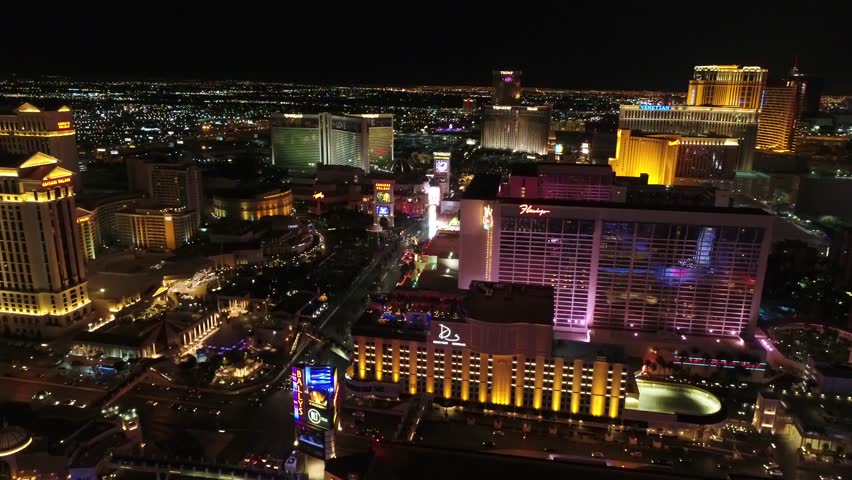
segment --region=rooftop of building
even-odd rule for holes
[[[764,173],[757,171],[749,171],[739,170],[735,172],[735,177],[738,179],[742,178],[743,179],[765,179],[767,180],[771,178]]]
[[[153,272],[161,276],[179,276],[184,274],[188,277],[203,268],[211,265],[210,261],[202,257],[177,256],[172,254],[151,252],[117,252],[100,256],[96,259],[88,262],[89,273],[98,273],[102,272],[129,275],[142,273]]]
[[[518,284],[475,281],[471,283],[467,297],[463,300],[465,317],[489,323],[526,323],[552,326],[554,314],[554,289],[550,286],[539,286]]]
[[[114,321],[92,332],[86,331],[79,333],[75,336],[75,341],[111,345],[118,345],[132,347],[140,347],[154,342],[164,343],[167,336],[175,336],[195,322],[193,314],[186,312],[165,312],[148,319],[126,319]]]
[[[431,263],[426,265],[417,277],[417,283],[410,286],[413,288],[431,291],[450,292],[458,291],[458,271],[436,263]],[[408,286],[407,284],[402,286]]]
[[[226,188],[211,190],[210,196],[231,199],[261,199],[278,195],[284,193],[293,193],[289,187],[274,186],[259,184],[249,184],[245,185],[240,185],[235,188]]]
[[[445,292],[417,289],[418,290],[396,289],[388,293],[372,295],[368,308],[352,327],[353,335],[365,335],[390,338],[403,338],[418,340],[425,338],[432,320],[437,319],[443,321],[462,321],[462,302],[464,291]]]
[[[22,154],[14,153],[0,152],[0,167],[11,168],[25,168],[54,166],[60,163],[60,160],[43,152],[34,151]]]
[[[542,174],[584,175],[612,175],[612,167],[607,164],[579,164],[548,162],[542,162],[538,163],[530,162],[528,163],[518,163],[512,164],[511,175],[516,176],[536,176]]]
[[[126,208],[116,212],[116,214],[142,215],[163,216],[185,216],[194,215],[197,211],[182,207],[168,207],[160,204],[149,202],[141,202],[140,204]]]
[[[318,298],[317,294],[315,292],[305,291],[297,291],[292,294],[284,295],[281,300],[271,309],[271,313],[282,313],[294,315],[301,311],[304,307]]]
[[[77,193],[75,196],[75,200],[77,205],[88,210],[92,210],[100,206],[115,202],[120,202],[143,199],[144,195],[140,193],[130,192],[125,192],[109,194],[97,193],[89,193],[85,191],[82,193]]]
[[[845,396],[839,399],[835,397],[821,398],[817,395],[812,397],[801,395],[786,395],[781,398],[788,411],[794,418],[797,425],[805,432],[822,435],[846,435],[852,428],[852,404]]]
[[[692,205],[687,206],[675,205],[666,205],[656,204],[652,207],[627,203],[569,200],[540,200],[525,198],[501,198],[499,203],[516,204],[527,204],[534,202],[540,205],[574,207],[603,208],[644,210],[663,211],[674,211],[704,213],[717,213],[746,215],[769,216],[771,215],[763,209],[743,207],[723,207]],[[673,189],[681,187],[670,187]]]
[[[624,345],[612,343],[605,343],[591,342],[579,340],[557,340],[553,341],[553,347],[552,352],[553,356],[582,359],[591,361],[599,357],[606,357],[608,362],[619,363],[623,363],[627,361]]]
[[[438,231],[434,237],[426,242],[421,249],[421,255],[435,256],[439,258],[458,258],[459,246],[459,232],[453,231]]]
[[[852,379],[852,369],[849,365],[831,364],[819,364],[814,367],[819,373],[825,377],[841,378],[846,379]]]
[[[56,112],[67,111],[72,111],[64,102],[49,100],[41,100],[37,102],[11,103],[8,102],[0,103],[0,115],[14,115],[20,113]]]
[[[374,449],[374,455],[364,478],[405,478],[413,480],[442,478],[446,480],[471,478],[471,472],[476,472],[476,478],[592,478],[602,480],[637,480],[698,479],[702,477],[650,468],[619,468],[619,462],[615,462],[610,466],[608,460],[587,458],[579,456],[560,455],[554,460],[549,460],[543,456],[538,458],[494,454],[487,452],[450,448],[386,443]],[[364,467],[357,461],[348,472],[354,472]],[[451,465],[457,468],[447,468]]]
[[[466,188],[462,199],[470,200],[496,200],[498,196],[502,179],[501,175],[493,174],[479,174],[474,176],[470,184]]]
[[[756,116],[757,112],[756,109],[726,106],[694,105],[669,105],[664,108],[649,109],[647,105],[629,104],[622,104],[619,109],[626,110],[647,110],[660,112],[661,111],[697,111],[714,112],[725,111],[735,113],[750,114]]]

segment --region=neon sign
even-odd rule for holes
[[[378,205],[376,209],[376,214],[379,216],[384,216],[386,217],[390,215],[390,207],[386,205]]]
[[[483,211],[483,217],[482,221],[484,230],[488,231],[492,228],[493,224],[493,211],[490,206],[486,205]]]
[[[294,401],[294,416],[297,421],[301,419],[304,412],[304,401],[302,397],[302,393],[304,389],[303,376],[302,369],[294,366],[292,370],[292,378]]]
[[[45,180],[40,184],[43,188],[63,185],[71,183],[71,175],[63,177]]]
[[[433,344],[447,345],[466,347],[466,343],[460,342],[460,336],[452,331],[448,326],[439,323],[440,331],[438,336],[438,340],[433,340]]]
[[[667,105],[640,105],[640,110],[647,110],[666,111],[671,110],[671,106]]]
[[[383,191],[390,191],[391,189],[391,184],[389,183],[376,183],[375,186],[376,190]]]
[[[535,215],[542,216],[551,213],[551,211],[546,209],[538,208],[531,205],[525,204],[519,205],[520,210],[520,214],[525,215]]]
[[[57,125],[58,129],[62,130],[65,129],[70,129],[71,127],[71,122],[69,121],[59,121]]]

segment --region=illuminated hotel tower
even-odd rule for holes
[[[64,105],[55,110],[42,110],[28,103],[24,103],[10,112],[0,112],[0,152],[15,154],[32,154],[36,152],[42,152],[58,159],[62,167],[75,174],[80,172],[76,141],[76,132],[74,128],[72,110]]]
[[[522,71],[518,70],[496,70],[492,72],[494,93],[493,100],[493,105],[515,105],[520,104]]]
[[[710,65],[706,66],[696,66],[694,70],[694,77],[689,83],[687,98],[687,105],[698,106],[722,106],[753,109],[760,108],[761,98],[766,82],[767,70],[758,66],[718,65]]]
[[[766,88],[763,103],[759,117],[757,139],[757,149],[779,152],[788,152],[795,151],[796,145],[796,135],[799,122],[801,105],[799,91],[804,85],[795,81],[787,81],[784,85]]]
[[[58,159],[43,153],[29,155],[11,155],[0,157],[0,254],[5,265],[0,274],[0,334],[22,336],[32,338],[51,338],[61,335],[81,320],[91,310],[86,278],[86,258],[76,217],[72,172],[60,166]]]
[[[503,149],[540,155],[547,155],[547,145],[550,126],[551,107],[547,105],[541,106],[511,106],[496,105],[483,107],[481,140],[482,148]]]
[[[329,113],[309,114],[295,114],[272,115],[271,123],[272,164],[286,168],[292,173],[302,173],[315,172],[317,164],[352,166],[369,171],[371,164],[383,163],[387,164],[393,160],[393,114],[348,114],[338,115]]]

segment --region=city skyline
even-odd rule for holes
[[[838,480],[852,476],[852,199],[852,66],[844,57],[846,18],[838,9],[752,4],[624,5],[555,7],[524,4],[349,6],[229,9],[227,19],[212,18],[222,7],[153,9],[148,3],[123,16],[46,14],[5,17],[7,48],[0,62],[0,418],[0,480],[132,480],[182,478],[279,480],[541,478],[732,480],[738,478]]]
[[[770,79],[781,78],[797,61],[801,71],[826,77],[826,94],[852,92],[852,66],[838,60],[832,46],[842,44],[842,27],[832,19],[816,19],[807,11],[725,31],[711,24],[668,11],[628,11],[596,21],[588,6],[569,11],[549,10],[552,24],[504,23],[485,14],[460,8],[443,18],[428,13],[400,24],[397,30],[370,32],[350,29],[364,14],[355,11],[346,23],[330,19],[325,27],[331,35],[317,35],[311,25],[287,25],[287,36],[281,36],[281,25],[237,13],[227,20],[215,19],[201,23],[178,13],[165,22],[144,16],[112,22],[98,22],[85,18],[39,17],[43,28],[60,30],[72,21],[75,28],[64,33],[63,44],[72,46],[77,55],[68,55],[66,49],[51,49],[55,36],[37,36],[10,52],[0,69],[0,75],[42,76],[55,75],[97,79],[209,79],[268,80],[339,85],[488,85],[487,71],[498,69],[523,69],[525,86],[546,88],[683,90],[683,81],[694,65],[713,64],[759,65],[769,70]],[[29,25],[24,16],[8,22],[11,35]],[[743,6],[742,17],[761,18],[760,6]],[[156,26],[158,35],[124,35]]]

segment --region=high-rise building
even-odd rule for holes
[[[92,212],[92,221],[98,231],[94,236],[96,243],[96,252],[103,246],[109,247],[117,245],[119,236],[116,213],[134,208],[142,201],[143,197],[142,193],[124,193],[109,196],[97,195],[78,200],[86,209]]]
[[[617,175],[634,177],[643,174],[648,174],[648,183],[663,185],[686,185],[704,182],[734,181],[739,148],[737,138],[715,137],[688,137],[676,134],[636,135],[630,130],[619,129],[617,133],[618,141],[615,158],[610,160],[610,164]]]
[[[645,207],[624,203],[576,201],[498,197],[499,178],[477,177],[467,189],[460,208],[459,288],[468,288],[473,280],[553,286],[555,294],[555,330],[586,337],[590,329],[619,330],[635,333],[665,331],[673,333],[735,337],[755,327],[771,238],[773,217],[761,210],[714,207],[684,207],[669,204],[663,207]]]
[[[120,244],[136,248],[158,250],[173,250],[192,242],[196,236],[199,225],[199,212],[181,208],[177,209],[144,209],[140,208],[115,213]]]
[[[496,70],[492,72],[494,93],[493,100],[494,105],[506,106],[519,105],[521,96],[521,89],[522,71],[518,70]]]
[[[640,131],[643,135],[658,134],[674,134],[691,137],[713,136],[738,139],[739,145],[737,170],[751,170],[756,143],[758,123],[758,109],[745,108],[697,106],[620,105],[619,128],[625,130]]]
[[[127,160],[128,175],[130,190],[136,192],[146,194],[151,201],[162,207],[177,208],[183,207],[200,212],[203,208],[203,191],[200,168],[190,162],[178,163],[162,163],[139,158],[132,158]]]
[[[293,174],[306,173],[315,173],[317,164],[328,165],[337,165],[357,167],[368,171],[371,164],[386,164],[393,161],[393,114],[351,114],[339,115],[328,113],[319,114],[293,114],[273,115],[271,122],[272,156],[272,163],[286,168]]]
[[[368,147],[369,161],[370,165],[390,165],[393,161],[393,145],[394,141],[393,118],[393,114],[358,114],[366,125],[366,129],[361,128],[368,136]]]
[[[800,113],[804,116],[814,116],[818,114],[820,110],[820,103],[824,85],[824,79],[818,76],[799,72],[798,67],[794,66],[786,80],[795,82],[799,85],[800,103]]]
[[[81,240],[84,253],[87,260],[95,260],[101,243],[99,236],[99,231],[96,222],[96,217],[93,212],[78,207],[75,212],[76,216],[76,222],[80,230],[81,236]]]
[[[549,135],[551,115],[551,106],[517,106],[495,105],[484,107],[483,112],[481,142],[483,148],[504,149],[541,155],[546,155]]]
[[[796,150],[798,127],[801,114],[801,107],[804,100],[802,92],[805,87],[805,83],[789,80],[782,85],[766,87],[759,118],[757,137],[757,149],[777,152],[792,152]]]
[[[761,96],[766,83],[767,70],[761,67],[754,66],[722,65],[708,65],[694,67],[694,77],[689,83],[686,105],[695,106],[721,106],[751,109],[760,109]]]
[[[10,155],[0,158],[0,250],[4,266],[0,271],[0,326],[2,334],[38,338],[51,338],[61,335],[79,323],[91,310],[87,283],[86,258],[76,218],[73,183],[74,172],[60,166],[59,159],[43,153],[36,153],[31,155]]]
[[[282,115],[273,115],[271,119],[271,132],[272,164],[285,168],[292,174],[316,171],[317,164],[323,164],[320,143],[320,115],[296,114],[284,114]]]
[[[61,166],[75,174],[79,173],[80,169],[72,111],[68,106],[62,105],[54,110],[42,110],[29,103],[24,103],[15,108],[7,111],[0,111],[0,152],[31,155],[37,152],[41,152],[58,159]]]

